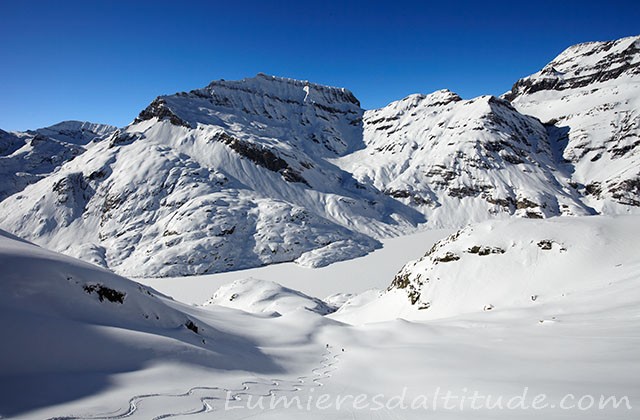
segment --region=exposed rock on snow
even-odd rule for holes
[[[506,99],[512,101],[520,96],[534,93],[545,90],[554,90],[559,91],[579,88],[616,79],[625,76],[640,75],[640,61],[638,57],[640,53],[639,36],[635,36],[607,42],[588,42],[572,46],[568,48],[536,74],[520,80],[515,83],[511,91],[505,95]]]

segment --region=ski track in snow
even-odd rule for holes
[[[174,417],[187,416],[216,411],[222,411],[222,405],[228,401],[241,401],[243,396],[252,397],[270,397],[280,393],[292,393],[299,392],[305,389],[305,383],[314,388],[325,386],[323,381],[331,377],[331,372],[337,369],[335,365],[339,362],[339,355],[332,352],[332,348],[330,346],[323,355],[319,366],[312,369],[310,376],[298,376],[296,380],[270,379],[262,381],[245,381],[241,383],[241,389],[231,389],[213,386],[195,386],[180,394],[162,393],[143,394],[134,396],[129,399],[127,410],[118,414],[78,415],[60,416],[48,418],[47,420],[114,420],[128,418],[138,413],[144,414],[139,408],[140,403],[148,399],[167,398],[183,398],[196,397],[199,407],[192,410],[172,413],[166,413],[154,416],[152,420],[160,420]],[[254,388],[269,387],[265,393],[260,393]],[[206,395],[197,396],[201,392]],[[215,403],[220,403],[219,408]]]

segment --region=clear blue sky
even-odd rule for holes
[[[0,0],[0,129],[17,130],[45,126],[68,118],[123,125],[131,121],[155,96],[206,86],[211,79],[238,79],[262,72],[351,89],[367,109],[376,108],[415,92],[426,93],[448,87],[464,97],[503,93],[519,78],[535,72],[566,47],[577,42],[612,39],[640,34],[640,6],[637,1],[497,1],[346,1],[321,0],[311,1],[135,1],[103,0],[59,1]]]

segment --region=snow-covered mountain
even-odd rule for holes
[[[465,100],[445,89],[428,95],[412,95],[378,110],[364,111],[349,90],[260,74],[240,81],[216,81],[201,89],[156,98],[130,125],[109,135],[105,140],[88,142],[93,135],[104,136],[114,128],[65,124],[38,131],[25,147],[20,133],[0,133],[6,195],[14,194],[0,202],[0,226],[39,244],[93,262],[129,276],[177,276],[218,272],[289,261],[312,267],[364,255],[379,246],[379,239],[413,232],[424,227],[459,228],[471,222],[514,216],[529,218],[635,212],[640,209],[638,163],[639,37],[604,43],[590,43],[571,47],[538,73],[520,81],[502,98],[486,96]],[[28,169],[28,153],[37,154],[35,169]],[[44,152],[32,152],[39,139]],[[55,163],[44,165],[53,154]]]
[[[92,145],[91,141],[99,141],[114,132],[116,128],[108,125],[74,121],[66,121],[52,126],[31,131],[10,133],[0,130],[0,201],[11,195],[21,191],[28,185],[36,182],[52,173],[63,164],[81,154]]]
[[[46,246],[106,266],[119,273],[134,276],[160,276],[201,274],[295,260],[306,266],[317,266],[366,254],[380,244],[374,239],[413,230],[423,219],[421,214],[374,189],[360,184],[325,158],[342,156],[364,146],[362,142],[362,109],[349,91],[292,80],[262,75],[236,82],[217,81],[200,90],[157,98],[132,124],[96,145],[49,177],[0,203],[1,226]]]
[[[637,212],[640,205],[640,35],[609,42],[593,42],[572,46],[563,52],[540,71],[517,82],[505,96],[520,113],[532,115],[545,122],[552,141],[559,150],[569,182],[583,196],[586,203],[602,213],[622,213],[630,211]]]
[[[407,319],[439,319],[478,312],[553,307],[587,308],[598,295],[602,301],[597,303],[600,308],[618,309],[637,304],[640,299],[640,259],[636,250],[640,245],[640,215],[619,215],[539,220],[515,219],[485,222],[469,226],[436,243],[420,258],[405,265],[394,278],[387,291],[380,296],[370,296],[362,303],[353,307],[345,306],[334,315],[338,320],[360,323],[394,319],[400,317]],[[550,317],[542,322],[554,322]]]
[[[364,112],[364,140],[367,147],[336,161],[339,166],[352,173],[360,183],[374,185],[386,193],[419,210],[427,216],[429,227],[454,227],[496,216],[514,215],[534,218],[554,216],[636,212],[640,201],[639,145],[640,141],[640,36],[609,42],[594,42],[570,47],[539,72],[517,82],[503,99],[487,96],[465,101],[447,89],[427,95],[412,95],[381,109]]]
[[[64,121],[57,124],[47,127],[34,130],[36,133],[61,142],[79,145],[86,145],[92,141],[102,139],[116,131],[117,127],[109,125],[82,121]]]
[[[428,95],[413,95],[379,110],[365,112],[364,138],[367,147],[338,160],[338,164],[364,184],[371,184],[425,214],[431,227],[455,227],[493,217],[513,215],[534,218],[540,218],[561,215],[585,215],[593,212],[581,202],[580,197],[558,178],[552,145],[544,127],[537,119],[520,114],[506,101],[495,97],[485,96],[463,101],[456,93],[445,90]]]

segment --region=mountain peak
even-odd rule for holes
[[[504,95],[505,99],[512,101],[520,96],[546,90],[562,90],[578,88],[604,82],[626,76],[640,75],[640,36],[633,36],[613,41],[580,43],[567,48],[537,73],[519,80],[513,85],[512,90]]]
[[[640,69],[640,35],[612,41],[583,43],[569,47],[538,72],[516,82],[510,92],[504,95],[521,113],[531,115],[546,122],[551,141],[557,148],[556,154],[560,157],[570,178],[572,187],[585,196],[585,202],[600,212],[610,212],[629,211],[628,206],[640,207],[640,176],[637,171],[637,158],[640,145],[639,85]]]
[[[359,102],[349,90],[316,84],[305,81],[272,76],[260,73],[254,77],[231,81],[222,79],[212,82],[204,88],[158,97],[139,115],[134,124],[153,119],[167,120],[174,125],[192,128],[199,124],[221,126],[232,126],[231,119],[241,118],[249,124],[272,124],[275,120],[287,125],[296,121],[300,122],[297,126],[307,126],[308,130],[312,121],[320,118],[327,122],[336,119],[345,119],[348,126],[357,127],[361,122],[362,110]]]
[[[103,138],[111,134],[117,130],[117,127],[111,125],[88,122],[84,121],[69,120],[35,130],[36,133],[64,142],[83,145],[97,138]]]
[[[583,57],[603,55],[609,56],[613,54],[617,54],[634,53],[633,49],[637,50],[640,45],[640,35],[637,35],[609,41],[594,41],[576,44],[567,48],[551,62],[561,62],[572,59],[579,56]]]
[[[404,112],[419,107],[434,107],[447,105],[453,102],[457,102],[463,100],[460,96],[453,92],[447,89],[443,89],[427,94],[418,93],[409,95],[402,99],[393,102],[385,107],[380,109],[381,110],[386,109],[393,110],[397,112]],[[379,110],[375,110],[372,112],[379,111]]]
[[[302,103],[311,100],[326,104],[344,102],[360,106],[360,103],[350,90],[343,88],[335,87],[312,83],[306,80],[300,80],[258,73],[256,76],[234,81],[229,81],[224,79],[213,81],[206,87],[198,92],[205,93],[214,94],[218,91],[226,89],[233,89],[249,91],[260,94],[273,96],[280,99]]]

